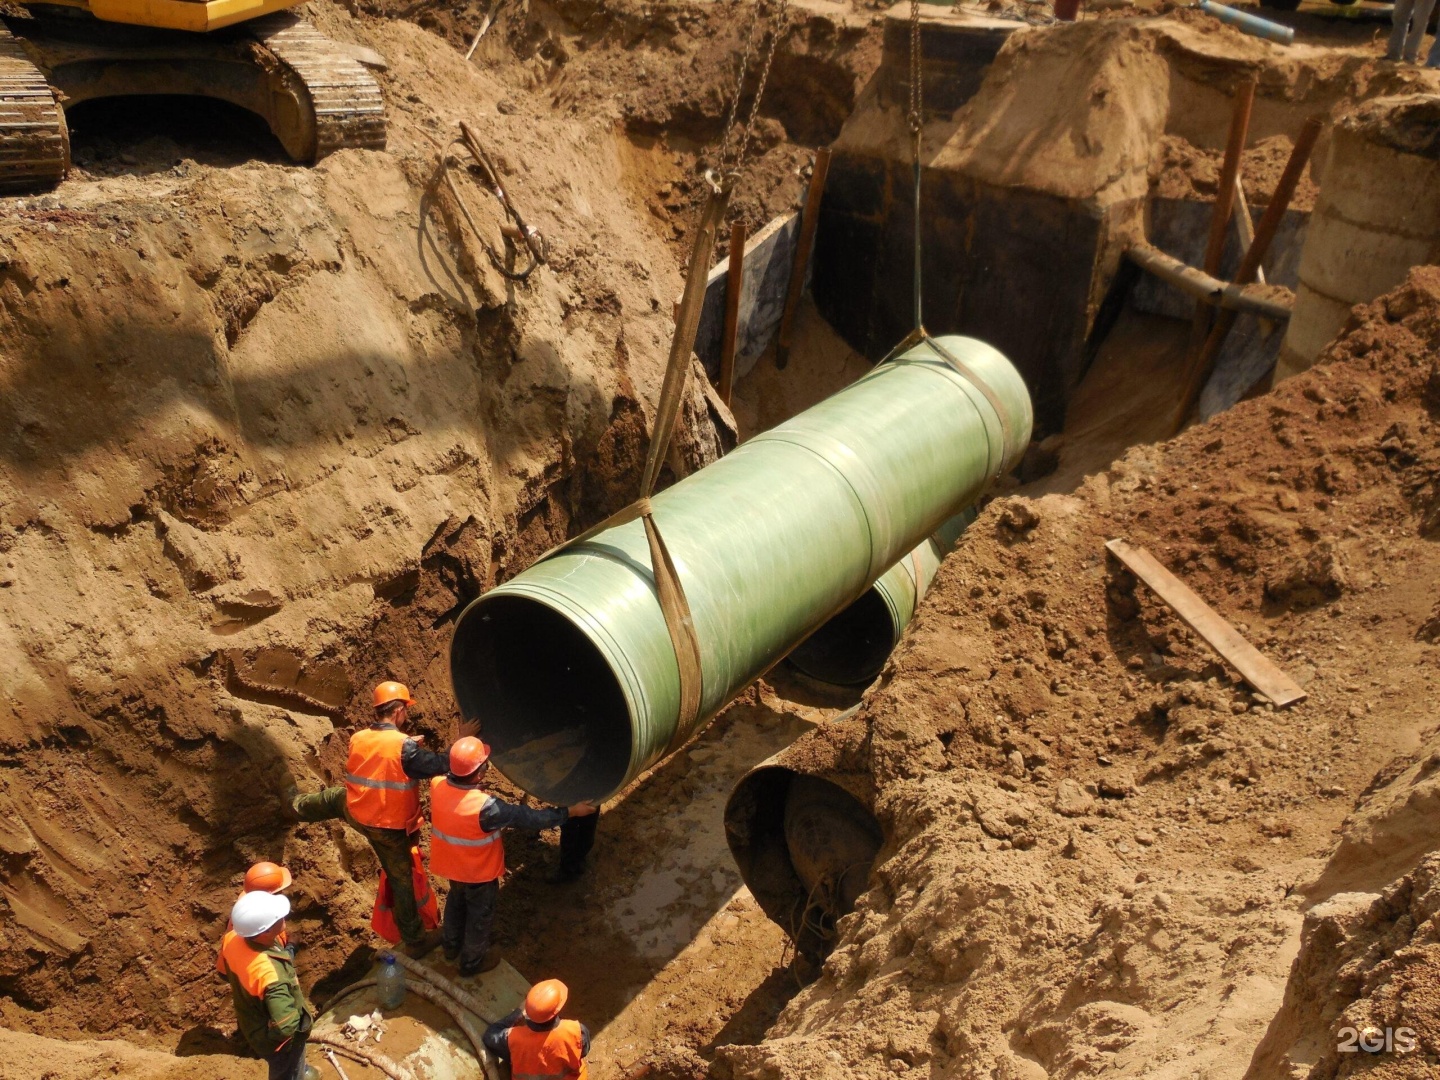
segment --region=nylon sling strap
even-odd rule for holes
[[[754,48],[765,24],[765,3],[757,3],[737,70],[736,86],[714,173],[707,174],[710,190],[696,229],[641,486],[637,500],[580,535],[547,551],[538,562],[585,542],[601,532],[641,518],[649,548],[657,595],[678,666],[680,699],[675,732],[661,756],[670,754],[688,738],[699,718],[703,684],[700,649],[689,604],[673,560],[653,516],[651,498],[670,445],[683,404],[713,250],[725,218],[733,185],[743,167],[778,42],[784,32],[788,0],[773,0],[760,73],[745,125],[737,142],[733,142],[739,119],[741,102]]]
[[[650,445],[642,481],[641,502],[645,505],[641,515],[650,552],[658,597],[679,670],[680,707],[675,730],[665,752],[670,753],[687,739],[699,717],[702,689],[701,654],[688,601],[671,556],[651,512],[650,501],[682,407],[707,282],[710,259],[727,211],[731,188],[728,178],[712,186],[696,232],[657,413],[655,432]]]
[[[675,732],[664,754],[668,754],[687,739],[699,717],[702,689],[702,675],[700,650],[689,605],[673,560],[654,520],[651,498],[665,460],[683,403],[714,244],[725,218],[731,189],[729,179],[713,184],[696,230],[657,411],[653,434],[646,459],[639,498],[582,534],[546,552],[538,562],[583,543],[602,532],[641,518],[650,554],[657,595],[679,671],[680,702]]]

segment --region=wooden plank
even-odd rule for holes
[[[1237,173],[1235,180],[1235,211],[1234,216],[1236,236],[1243,257],[1253,243],[1255,232],[1254,225],[1241,178]],[[1263,266],[1256,266],[1256,283],[1263,285],[1267,283]]]
[[[1268,698],[1279,708],[1304,700],[1308,694],[1293,680],[1249,643],[1221,616],[1158,561],[1145,548],[1133,545],[1122,539],[1111,539],[1105,546],[1172,608],[1176,614],[1239,672],[1249,684]]]
[[[801,216],[796,213],[774,219],[745,241],[740,303],[738,315],[734,379],[743,378],[773,343],[782,314]],[[707,280],[706,298],[697,332],[695,351],[713,381],[720,379],[722,342],[729,274],[727,257],[713,267]]]
[[[1200,267],[1207,275],[1219,275],[1228,226],[1234,205],[1235,179],[1239,174],[1244,147],[1247,140],[1254,98],[1258,83],[1252,76],[1236,88],[1226,148],[1216,197],[1213,205],[1206,249]],[[1202,304],[1196,304],[1193,315],[1189,360],[1193,360],[1203,346],[1212,323],[1212,312]]]

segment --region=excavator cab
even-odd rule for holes
[[[292,160],[311,164],[343,147],[383,149],[386,138],[385,109],[377,81],[347,48],[329,40],[288,9],[303,0],[66,0],[23,5],[28,17],[6,16],[0,31],[0,192],[40,191],[59,182],[69,169],[69,138],[63,109],[94,99],[119,96],[192,95],[224,100],[262,117]]]

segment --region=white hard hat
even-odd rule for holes
[[[265,932],[289,914],[291,905],[287,896],[261,891],[244,893],[232,906],[231,921],[234,930],[243,938],[252,938]]]

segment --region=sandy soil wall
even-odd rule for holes
[[[422,699],[421,728],[442,736],[452,720],[444,653],[449,616],[480,589],[632,496],[670,332],[670,299],[679,287],[672,235],[644,205],[655,163],[608,115],[555,109],[548,91],[514,70],[468,65],[443,41],[404,21],[358,20],[323,5],[316,17],[333,36],[377,48],[391,63],[383,79],[393,124],[387,153],[342,152],[313,170],[243,158],[195,160],[164,136],[96,162],[53,195],[10,203],[0,223],[0,584],[0,759],[4,764],[0,899],[0,1013],[5,1027],[61,1035],[120,1034],[169,1044],[229,1012],[210,964],[240,872],[251,859],[280,858],[297,871],[296,918],[310,973],[336,969],[364,939],[374,860],[352,835],[292,834],[280,811],[284,791],[326,783],[367,684],[383,675],[406,679]],[[505,283],[434,178],[436,147],[461,117],[477,123],[527,216],[550,239],[551,264],[523,287]],[[685,471],[713,458],[731,421],[695,389],[674,467]],[[461,175],[477,220],[499,241],[494,201]]]

